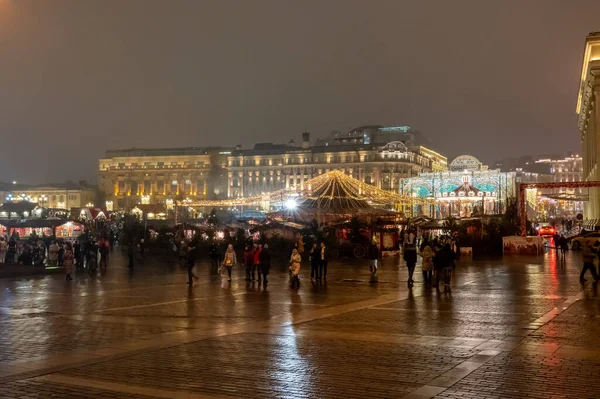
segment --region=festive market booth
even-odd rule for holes
[[[135,215],[141,220],[145,219],[148,220],[163,220],[167,219],[167,210],[164,205],[156,204],[138,204],[131,210],[131,214]]]
[[[89,207],[91,208],[81,208],[78,213],[78,219],[84,221],[104,221],[110,219],[112,212],[105,209],[99,208],[95,208]]]
[[[63,220],[63,223],[55,227],[56,237],[74,239],[79,237],[83,232],[83,225],[80,223],[72,221],[67,221],[65,224]]]
[[[269,239],[273,237],[280,237],[287,240],[296,240],[298,237],[308,226],[300,223],[289,222],[278,220],[271,220],[267,223],[254,226],[249,229],[252,237],[254,241],[258,241],[262,239]]]
[[[61,238],[77,238],[83,232],[83,225],[77,222],[54,219],[32,219],[28,220],[15,220],[5,221],[9,236],[17,235],[21,238],[26,238],[34,235],[39,237],[46,236],[50,237],[55,236]]]

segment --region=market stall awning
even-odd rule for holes
[[[80,225],[80,223],[73,221],[68,220],[48,219],[28,219],[24,220],[4,220],[0,223],[6,227],[13,228],[52,228],[64,225],[69,223],[74,224]]]

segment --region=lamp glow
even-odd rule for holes
[[[294,210],[297,208],[297,204],[295,200],[293,199],[290,199],[286,200],[284,205],[286,209],[290,210]]]

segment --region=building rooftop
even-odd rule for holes
[[[97,186],[91,185],[84,181],[78,182],[69,182],[59,183],[30,185],[26,184],[16,184],[4,182],[0,182],[0,191],[18,191],[41,190],[81,190],[86,189],[91,190],[95,190]]]
[[[106,150],[106,158],[123,157],[157,156],[170,156],[193,155],[206,155],[213,154],[216,152],[230,152],[235,149],[228,147],[183,147],[181,148],[140,148],[120,149]]]

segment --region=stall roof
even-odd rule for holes
[[[6,227],[15,228],[28,228],[26,227],[35,228],[50,228],[60,226],[70,222],[71,223],[80,225],[82,224],[75,221],[69,220],[47,219],[28,219],[24,220],[4,220],[0,221],[0,224]]]
[[[9,202],[3,203],[0,207],[0,212],[4,211],[5,212],[12,212],[20,214],[24,212],[30,212],[36,208],[37,204],[31,202],[25,201],[20,201],[18,202]]]
[[[445,220],[443,219],[439,219],[435,220],[432,220],[424,224],[418,226],[421,228],[424,229],[439,229],[443,228],[443,225]]]
[[[137,204],[133,209],[137,208],[146,214],[151,213],[153,213],[157,215],[161,214],[165,214],[167,213],[167,209],[164,205],[156,204]]]

